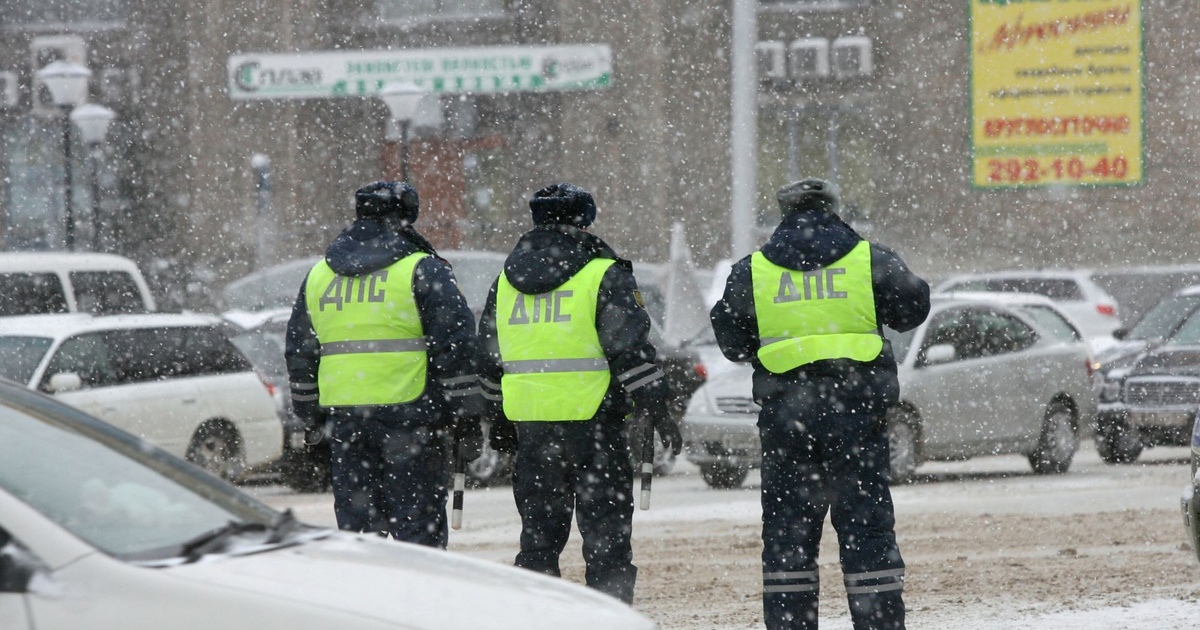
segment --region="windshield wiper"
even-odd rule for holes
[[[267,530],[267,526],[261,523],[230,521],[226,525],[203,533],[184,543],[181,547],[179,555],[185,558],[187,562],[194,562],[203,556],[219,548],[232,537],[250,532],[261,532]]]
[[[285,538],[303,526],[295,517],[290,508],[281,513],[269,526],[263,523],[230,521],[226,525],[203,533],[184,543],[181,547],[179,555],[185,558],[187,562],[194,562],[203,556],[221,548],[229,539],[243,534],[254,532],[271,532],[261,544],[266,545],[276,545],[283,542]]]
[[[276,544],[281,542],[290,534],[296,530],[301,526],[300,522],[296,519],[291,509],[288,508],[272,523],[270,536],[266,539],[265,544]]]

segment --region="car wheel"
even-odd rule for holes
[[[918,464],[918,435],[914,423],[907,414],[901,413],[889,414],[887,432],[889,451],[889,466],[888,475],[890,483],[899,484],[910,482]]]
[[[1143,449],[1140,433],[1136,430],[1130,428],[1122,420],[1117,420],[1098,427],[1095,437],[1096,446],[1099,454],[1106,463],[1115,464],[1126,464],[1136,462]]]
[[[496,451],[490,447],[485,439],[480,456],[466,465],[466,473],[468,482],[474,487],[484,487],[505,481],[511,472],[511,456],[507,454]]]
[[[1076,420],[1073,410],[1064,403],[1054,402],[1047,409],[1037,449],[1028,457],[1034,472],[1038,474],[1064,474],[1068,469],[1078,446],[1078,436],[1076,430]]]
[[[202,425],[193,436],[186,453],[186,460],[230,482],[239,480],[245,468],[244,455],[242,451],[240,438],[233,427],[223,422],[209,421]]]
[[[717,489],[727,489],[739,487],[748,475],[748,467],[717,463],[715,464],[705,464],[700,467],[703,480],[711,487]]]

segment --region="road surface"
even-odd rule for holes
[[[905,597],[909,627],[942,630],[1025,627],[1148,630],[1195,628],[1200,619],[1200,564],[1185,541],[1178,502],[1189,475],[1186,448],[1149,449],[1135,465],[1113,466],[1102,463],[1090,443],[1085,443],[1067,475],[1033,476],[1024,457],[1002,456],[922,466],[915,483],[894,487],[898,538],[907,566]],[[740,490],[712,490],[705,486],[694,466],[681,462],[670,476],[655,479],[652,510],[635,514],[633,546],[639,574],[635,607],[658,622],[664,630],[703,628],[762,628],[758,480],[754,472]],[[467,490],[463,529],[451,533],[450,550],[508,564],[516,554],[520,526],[509,486]],[[827,523],[820,556],[822,629],[847,630],[850,626],[837,559],[836,536]],[[275,485],[248,489],[277,508],[291,507],[303,521],[334,526],[331,494],[298,495]],[[563,556],[563,579],[584,582],[577,531]]]

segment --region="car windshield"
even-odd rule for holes
[[[14,406],[4,403],[0,405],[0,488],[106,554],[126,560],[156,560],[178,556],[186,544],[234,523],[271,524],[280,519],[276,512],[205,477],[143,443],[96,421],[90,423],[74,419],[70,414],[47,411],[55,403],[34,407]]]
[[[287,373],[284,359],[285,343],[285,332],[286,324],[282,322],[277,323],[271,322],[249,331],[238,334],[230,339],[233,343],[250,361],[263,376],[272,379],[285,377]]]
[[[2,336],[0,340],[0,376],[27,385],[31,380],[35,371],[52,344],[52,338],[30,336]]]
[[[883,330],[885,338],[891,342],[893,355],[898,363],[903,363],[914,338],[915,329],[901,333],[885,326]]]
[[[1053,308],[1045,305],[1033,304],[1020,305],[1020,309],[1028,315],[1035,321],[1053,335],[1055,339],[1066,342],[1074,342],[1081,341],[1082,337],[1076,328],[1057,311]]]
[[[1166,340],[1165,345],[1172,346],[1195,345],[1200,345],[1200,311],[1194,311],[1188,318],[1181,323],[1176,331]]]
[[[1145,340],[1162,339],[1169,336],[1174,329],[1200,305],[1200,295],[1190,295],[1186,296],[1171,296],[1160,301],[1150,310],[1144,314],[1124,338],[1135,340]]]

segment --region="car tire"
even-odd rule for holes
[[[234,427],[222,421],[207,421],[193,435],[186,453],[186,460],[227,481],[234,482],[240,479],[245,469],[245,461],[240,437]]]
[[[1095,437],[1095,443],[1099,454],[1103,461],[1110,464],[1129,464],[1135,462],[1143,451],[1143,446],[1139,432],[1130,428],[1122,419],[1102,424],[1097,430]]]
[[[729,489],[739,487],[748,475],[749,471],[748,467],[719,463],[700,465],[701,475],[707,485],[715,489]]]
[[[1078,446],[1077,420],[1073,409],[1065,403],[1056,401],[1048,405],[1036,450],[1028,456],[1031,465],[1035,474],[1062,474],[1068,470]]]
[[[912,480],[919,462],[918,430],[915,421],[909,414],[901,412],[888,413],[887,435],[889,450],[889,463],[888,474],[889,482],[895,484],[907,483]]]

